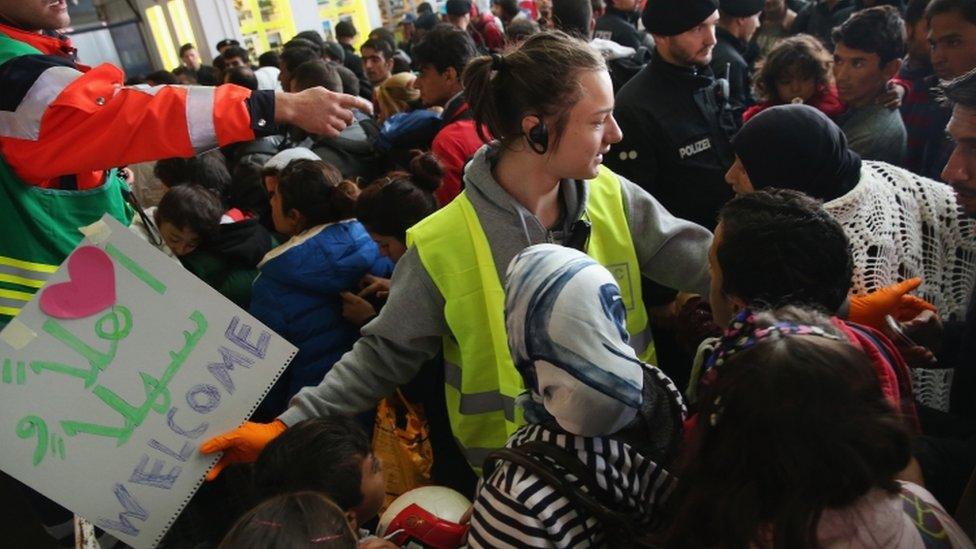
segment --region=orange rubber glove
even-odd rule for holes
[[[222,470],[230,464],[255,461],[263,448],[271,441],[288,428],[280,419],[267,424],[251,422],[245,422],[241,427],[210,439],[200,447],[200,451],[205,454],[210,454],[223,451],[224,454],[213,469],[206,476],[206,481],[211,481],[217,478]]]
[[[937,312],[937,308],[923,299],[907,294],[919,287],[922,282],[920,278],[912,278],[898,284],[888,286],[862,296],[851,296],[849,300],[849,310],[848,319],[854,322],[873,327],[880,330],[884,330],[884,319],[885,315],[891,315],[900,321],[907,321],[918,315],[921,311],[926,310]]]

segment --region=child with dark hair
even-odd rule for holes
[[[219,549],[258,549],[277,548],[300,549],[356,549],[358,544],[355,534],[345,520],[342,510],[326,496],[320,493],[307,491],[280,495],[264,502],[249,511],[240,518],[219,545]]]
[[[710,302],[716,323],[721,327],[732,326],[737,314],[745,309],[769,309],[791,305],[813,309],[832,316],[832,323],[847,341],[871,357],[878,385],[890,402],[903,416],[907,425],[917,428],[918,423],[910,373],[904,359],[892,343],[877,330],[841,319],[850,289],[853,267],[849,241],[842,227],[816,200],[794,190],[767,189],[736,197],[722,208],[709,257],[711,277]],[[715,367],[721,365],[721,355],[714,352],[701,364],[696,362],[688,395],[700,394],[713,380],[716,374]]]
[[[320,86],[330,91],[341,93],[343,92],[343,83],[335,67],[319,59],[315,59],[304,62],[292,71],[291,76],[291,88],[297,92],[310,88]]]
[[[317,384],[342,354],[349,349],[358,337],[358,328],[342,319],[340,292],[354,287],[365,274],[389,277],[391,267],[361,224],[353,218],[358,188],[351,182],[343,181],[337,169],[321,161],[299,160],[292,162],[279,174],[276,187],[271,194],[272,217],[277,231],[291,239],[267,254],[259,264],[260,274],[254,283],[250,312],[269,327],[298,347],[299,352],[264,403],[265,410],[276,415],[283,410],[288,400],[303,387]]]
[[[257,263],[275,245],[271,235],[260,223],[260,219],[252,213],[236,208],[226,210],[213,192],[195,183],[176,185],[164,195],[157,208],[148,210],[133,223],[132,230],[169,255],[178,259],[186,269],[239,306],[246,309],[250,302],[252,284],[257,275]]]
[[[284,90],[291,91],[292,89],[293,74],[301,64],[321,59],[321,55],[315,51],[311,47],[301,46],[291,46],[285,48],[280,56],[280,70],[279,79]]]
[[[289,133],[290,139],[301,147],[309,148],[321,159],[338,170],[344,179],[355,181],[363,179],[368,180],[383,172],[387,166],[386,159],[377,155],[370,141],[371,132],[361,122],[367,117],[358,113],[356,119],[351,123],[336,137],[327,137],[312,135],[298,128],[290,128]],[[318,59],[301,64],[292,74],[292,91],[297,92],[314,87],[323,87],[331,91],[342,91],[342,84],[340,76],[334,66]],[[364,60],[370,56],[364,54]]]
[[[208,189],[216,195],[223,201],[231,180],[230,174],[223,156],[217,152],[211,152],[188,158],[174,158],[162,159],[156,162],[153,171],[154,176],[168,189],[184,183],[196,183]]]
[[[229,69],[225,72],[224,79],[224,84],[233,84],[252,90],[258,90],[258,80],[253,69],[246,66],[238,66]]]
[[[394,262],[398,261],[407,250],[406,231],[411,227],[437,210],[437,202],[433,194],[441,183],[443,172],[437,160],[429,153],[416,151],[408,172],[395,171],[373,182],[363,190],[357,200],[356,215],[379,247],[380,253]],[[367,275],[360,283],[361,290],[357,294],[342,292],[344,319],[361,326],[377,315],[377,309],[370,300],[385,300],[390,288],[390,279]]]
[[[354,532],[359,532],[359,527],[376,517],[385,499],[385,477],[382,463],[372,452],[369,437],[354,419],[341,416],[305,420],[290,427],[263,449],[254,466],[253,473],[255,494],[262,499],[290,492],[312,491],[324,494],[337,504]]]
[[[743,123],[760,112],[772,106],[789,103],[800,103],[809,105],[822,111],[829,117],[835,118],[844,112],[845,108],[838,97],[831,70],[833,58],[830,52],[813,36],[802,34],[780,40],[764,58],[757,62],[753,80],[759,102],[747,108],[743,114]]]
[[[911,462],[911,436],[879,388],[869,359],[846,341],[826,317],[792,308],[771,313],[741,312],[719,346],[721,374],[703,396],[698,422],[691,434],[691,447],[673,500],[675,516],[665,547],[854,547],[873,548],[972,547],[970,541],[930,493],[917,484],[897,479]]]
[[[147,213],[152,216],[162,246],[156,246],[173,257],[181,257],[191,253],[203,243],[211,239],[216,235],[222,212],[220,201],[213,193],[200,185],[190,183],[176,186],[168,191],[160,201],[159,206]]]

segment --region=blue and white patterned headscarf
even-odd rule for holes
[[[540,423],[551,417],[567,432],[588,437],[609,435],[621,429],[634,419],[643,402],[643,376],[642,363],[627,343],[626,312],[619,288],[611,273],[588,256],[574,249],[550,244],[541,244],[526,248],[511,261],[507,274],[505,313],[510,351],[516,367],[522,375],[529,393],[519,399],[529,423]]]

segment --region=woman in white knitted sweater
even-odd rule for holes
[[[864,161],[850,149],[841,129],[818,110],[804,105],[783,105],[768,109],[747,122],[731,142],[737,159],[726,177],[738,194],[768,187],[795,189],[824,201],[824,207],[841,223],[851,243],[854,262],[853,294],[861,295],[910,278],[919,277],[923,280],[917,294],[937,306],[942,318],[963,318],[976,277],[976,224],[962,215],[951,187],[884,162]]]

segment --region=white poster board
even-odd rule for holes
[[[107,215],[0,335],[0,469],[134,547],[147,549],[158,543],[219,457],[201,455],[197,449],[204,440],[239,426],[250,415],[296,353],[293,346]]]

